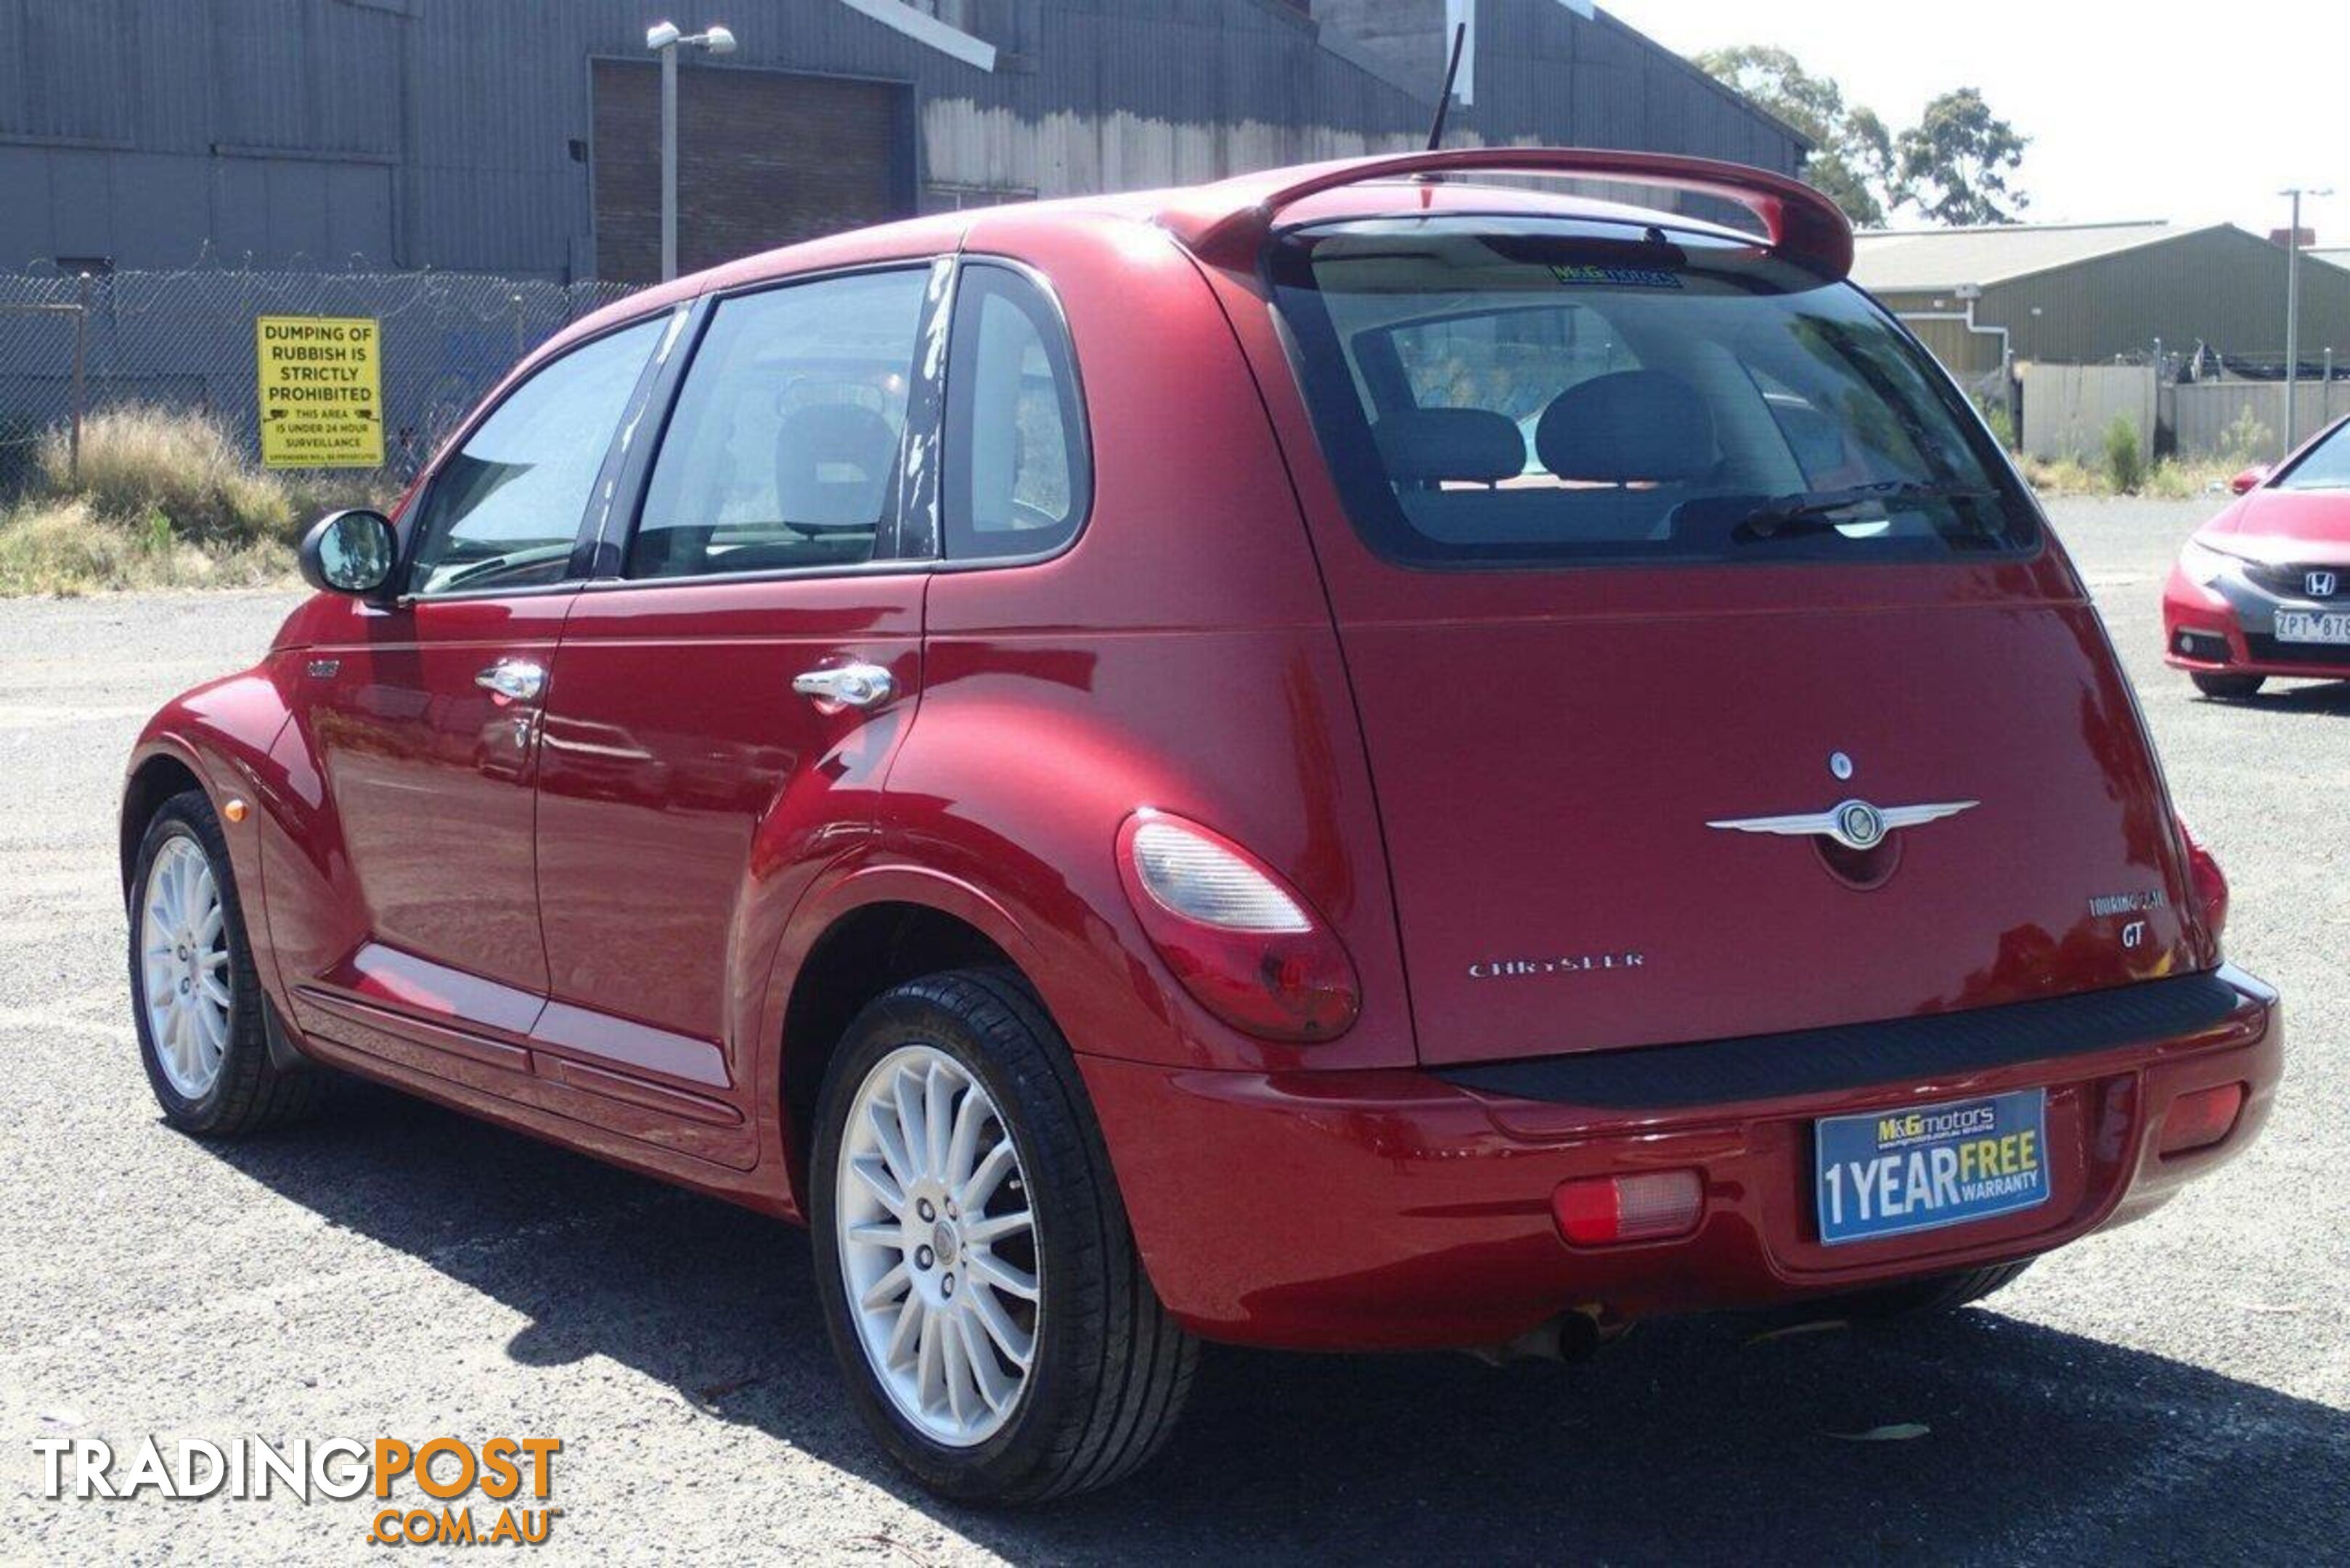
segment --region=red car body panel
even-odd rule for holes
[[[1153,1283],[1190,1326],[1228,1340],[1326,1346],[1487,1343],[1589,1303],[1618,1314],[1753,1303],[2036,1252],[2148,1205],[2254,1135],[2279,1068],[2274,999],[2247,980],[2225,1023],[2093,1054],[1640,1115],[1468,1089],[1435,1075],[1448,1065],[1856,1023],[2131,987],[2218,963],[2137,711],[2074,574],[2053,541],[2029,558],[1929,567],[1410,573],[1375,558],[1345,520],[1258,275],[1233,261],[1231,229],[1297,184],[1298,171],[1217,188],[956,214],[820,241],[647,291],[574,327],[517,368],[508,385],[586,336],[738,286],[882,262],[996,255],[1046,279],[1072,333],[1095,477],[1091,514],[1073,545],[1047,559],[969,570],[936,563],[759,581],[621,582],[387,609],[323,594],[292,615],[259,670],[187,695],[158,715],[135,754],[126,834],[169,758],[257,808],[229,834],[269,997],[302,1051],[516,1127],[775,1213],[800,1213],[808,1140],[786,1089],[829,1044],[786,1025],[862,911],[909,907],[961,923],[1024,971],[1075,1051]],[[1204,1011],[1166,969],[1131,909],[1113,855],[1120,825],[1147,806],[1213,826],[1284,878],[1343,943],[1360,981],[1359,1017],[1334,1041],[1279,1044],[1238,1033]],[[2048,1086],[2051,1144],[2066,1151],[2048,1208],[1825,1256],[1810,1234],[1803,1158],[1811,1116],[2024,1085]],[[1980,797],[1981,809],[1905,844],[1895,880],[1868,894],[1835,882],[1807,843],[1709,832],[1710,816],[1825,806],[1829,752],[1853,753],[1874,799]],[[1708,1218],[1690,1238],[1605,1252],[1569,1248],[1547,1207],[1561,1179],[1672,1164],[1704,1171]],[[1598,213],[1622,210],[1524,192],[1354,184],[1295,198],[1305,216],[1444,207]],[[2232,1080],[2251,1091],[2238,1127],[2217,1149],[2166,1162],[2151,1151],[2162,1108],[2181,1090]],[[903,695],[870,714],[821,712],[789,694],[794,671],[848,659],[886,666]],[[1468,974],[1482,960],[1640,952],[1645,987],[1605,967],[1503,983]],[[1775,229],[1828,257],[1814,196],[1709,165],[1776,213]],[[485,664],[520,654],[549,665],[543,714],[516,714],[473,682]],[[2090,928],[2089,895],[2157,893],[2131,949]]]
[[[832,657],[889,667],[905,689],[920,691],[921,577],[894,576],[612,588],[578,595],[548,695],[536,843],[551,1001],[533,1034],[571,1074],[622,1072],[719,1106],[738,1127],[752,1124],[760,1064],[752,1058],[775,950],[788,914],[828,865],[862,848],[873,831],[883,778],[915,711],[904,704],[872,717],[821,711],[789,695],[792,675]],[[616,852],[654,874],[617,881],[610,874]],[[747,1167],[756,1155],[747,1133],[728,1158]]]
[[[2228,535],[2241,552],[2272,560],[2297,560],[2308,554],[2303,546],[2317,546],[2317,558],[2350,559],[2350,497],[2336,492],[2301,492],[2256,487],[2206,526],[2210,533]]]
[[[1293,471],[1342,633],[1385,816],[1423,1061],[1457,1061],[1690,1039],[1981,1005],[2165,974],[2210,959],[2188,922],[2184,858],[2135,705],[2077,576],[2053,539],[2030,561],[1846,572],[1762,567],[1492,573],[1410,571],[1378,558],[1351,526],[1326,467],[1303,461]],[[1904,846],[1900,875],[1866,898],[1832,879],[1804,840],[1733,841],[1704,826],[1716,817],[1824,808],[1834,794],[1823,764],[1837,750],[1859,759],[1854,784],[1881,800],[1961,797],[1991,803]],[[1217,274],[1288,451],[1315,452],[1311,422],[1253,275]],[[2086,887],[2164,890],[2143,950],[2089,940]],[[1605,966],[1498,979],[1471,972],[1513,961],[1595,960],[1636,953],[1669,981],[1636,987]],[[2034,854],[1997,879],[1977,876],[1981,856],[2014,842],[2025,811]],[[1866,956],[1852,969],[1819,970],[1821,950]],[[1637,736],[1640,744],[1592,755],[1591,738]],[[1428,670],[1463,671],[1430,701]],[[1756,971],[1784,979],[1775,996],[1756,994]],[[1984,933],[1972,950],[1948,940],[1953,929]],[[1702,878],[1700,898],[1673,867]]]

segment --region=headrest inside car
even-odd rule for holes
[[[1492,483],[1521,474],[1526,467],[1526,446],[1518,427],[1503,414],[1485,410],[1466,408],[1433,408],[1389,414],[1378,421],[1373,430],[1374,441],[1391,483],[1425,484],[1450,482]]]
[[[871,524],[880,514],[898,446],[897,433],[881,415],[854,403],[818,403],[794,410],[781,421],[776,440],[776,492],[781,521],[838,527]]]
[[[1536,428],[1536,451],[1544,467],[1558,479],[1618,483],[1680,481],[1700,475],[1715,466],[1719,455],[1711,413],[1696,389],[1678,376],[1651,369],[1608,373],[1569,387],[1549,403]]]

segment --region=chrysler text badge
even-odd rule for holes
[[[1852,850],[1864,851],[1876,847],[1891,830],[1923,825],[1960,814],[1981,804],[1973,800],[1881,807],[1859,799],[1848,799],[1823,812],[1712,820],[1706,825],[1714,829],[1793,836],[1825,836]]]

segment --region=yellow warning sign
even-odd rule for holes
[[[380,368],[380,327],[377,319],[307,317],[260,317],[256,322],[257,375],[262,456],[266,468],[380,467],[385,461]]]

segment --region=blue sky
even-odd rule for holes
[[[2027,218],[2048,222],[2154,217],[2201,222],[2228,220],[2262,234],[2285,226],[2285,202],[2273,193],[2286,185],[2334,186],[2340,194],[2303,209],[2322,244],[2350,245],[2350,105],[2342,84],[2350,78],[2350,6],[2338,0],[2236,0],[2224,6],[2165,4],[2112,5],[2073,0],[1971,0],[1971,4],[1928,6],[1887,0],[1794,0],[1770,6],[1725,0],[1626,0],[1601,8],[1683,54],[1746,42],[1778,45],[1898,126],[1940,89],[1970,84],[2033,140],[2022,181],[2033,198]]]

